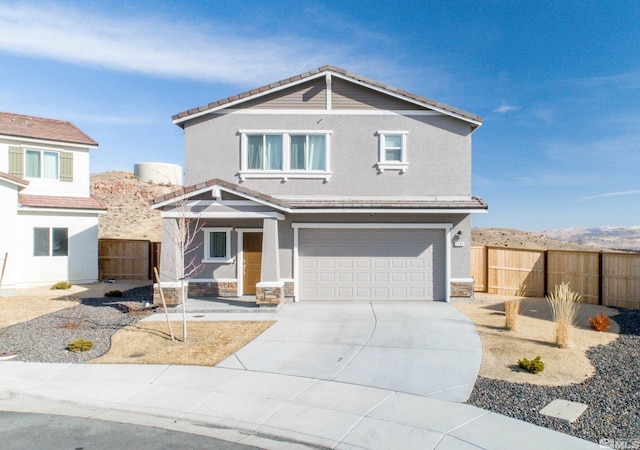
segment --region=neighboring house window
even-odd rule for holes
[[[68,152],[29,148],[26,149],[19,146],[9,146],[9,174],[21,178],[34,178],[58,180],[64,182],[73,182],[73,152]]]
[[[59,177],[59,153],[55,152],[27,149],[25,151],[25,176],[29,178],[58,179]]]
[[[211,228],[207,227],[202,229],[204,230],[204,262],[228,262],[231,258],[231,242],[230,238],[232,228]]]
[[[240,178],[280,178],[286,181],[289,178],[324,178],[328,180],[331,174],[329,170],[329,137],[332,131],[282,131],[270,130],[266,131],[252,130],[240,130],[242,142],[241,147],[241,163]]]
[[[36,227],[34,230],[34,256],[68,256],[68,228],[40,228]]]
[[[377,168],[380,174],[386,170],[399,170],[402,174],[408,169],[407,154],[407,137],[408,131],[378,131],[379,141],[379,147]]]

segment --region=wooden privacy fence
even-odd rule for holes
[[[152,271],[154,267],[159,267],[160,259],[160,243],[143,240],[99,239],[99,246],[98,254],[99,266],[99,280],[112,279],[152,279],[153,275]]]
[[[640,254],[632,254],[568,251],[519,249],[485,246],[472,246],[471,255],[472,275],[476,281],[475,288],[477,292],[505,295],[516,295],[523,290],[525,296],[541,297],[545,295],[561,282],[569,282],[571,288],[582,296],[584,302],[588,303],[636,309],[640,309]]]

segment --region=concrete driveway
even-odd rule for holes
[[[482,351],[481,341],[472,323],[451,305],[443,302],[301,302],[284,304],[277,314],[277,322],[255,340],[219,364],[221,367],[306,377],[380,388],[452,401],[465,402],[471,393],[481,363]]]

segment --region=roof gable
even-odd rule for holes
[[[67,143],[78,144],[94,147],[99,146],[96,141],[70,122],[66,121],[10,113],[0,112],[0,135],[63,142]]]
[[[324,83],[325,103],[321,109],[325,109],[328,103],[332,103],[334,98],[338,101],[337,106],[344,108],[362,109],[368,107],[373,107],[377,109],[425,109],[451,116],[470,123],[474,129],[481,125],[483,119],[478,116],[403,90],[364,77],[333,66],[324,66],[314,70],[266,85],[173,115],[173,122],[183,128],[186,121],[224,109],[258,107],[269,104],[276,105],[275,100],[291,97],[291,93],[296,92],[305,100],[304,94],[309,95],[309,90],[305,88],[305,84],[315,81],[315,90]],[[337,92],[331,94],[331,102],[326,102],[329,82],[337,77]],[[321,96],[316,95],[309,97],[315,99],[317,105]],[[350,103],[344,100],[357,100]],[[353,83],[361,88],[352,87]]]

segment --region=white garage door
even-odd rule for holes
[[[301,229],[299,239],[299,255],[300,299],[308,300],[445,300],[445,269],[444,230],[388,229],[355,229],[349,230],[337,229]]]

